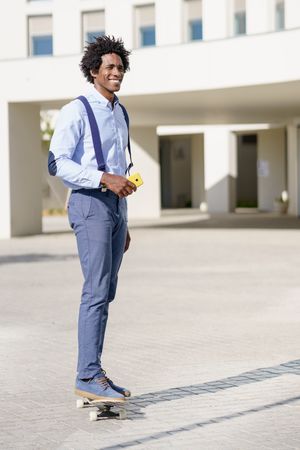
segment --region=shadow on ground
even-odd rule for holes
[[[209,394],[236,387],[258,382],[288,374],[300,375],[300,359],[270,367],[257,369],[234,376],[215,381],[169,389],[142,395],[138,397],[133,397],[129,402],[127,409],[128,419],[134,420],[143,418],[144,414],[142,409],[150,405],[154,405],[163,402],[181,399],[191,396]],[[262,411],[267,409],[271,409],[296,402],[300,400],[300,396],[296,396],[276,402],[270,403],[253,408],[239,411],[224,416],[220,416],[190,424],[178,428],[166,430],[165,431],[142,437],[137,440],[123,442],[117,445],[99,448],[98,450],[110,450],[127,447],[141,445],[162,438],[193,430],[197,428],[219,423]]]
[[[21,263],[29,263],[42,262],[57,261],[55,262],[71,260],[77,258],[77,254],[65,254],[61,255],[47,254],[37,254],[34,253],[30,254],[7,255],[0,256],[0,265],[16,264]]]
[[[159,228],[182,229],[300,229],[300,220],[298,217],[286,216],[280,216],[273,214],[235,214],[230,214],[214,215],[193,216],[189,216],[177,218],[166,218],[156,223],[135,224],[134,228]]]

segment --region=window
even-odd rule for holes
[[[155,9],[154,5],[144,5],[135,7],[136,39],[135,37],[137,47],[154,46],[156,45],[155,19]]]
[[[82,15],[83,47],[88,43],[90,43],[94,41],[96,37],[105,35],[105,16],[104,11],[91,11],[89,12],[84,12]]]
[[[155,45],[155,26],[149,26],[145,27],[141,27],[140,30],[140,34],[141,46],[151,46]]]
[[[197,19],[189,22],[190,32],[190,40],[202,40],[203,36],[202,29],[202,21],[201,19]]]
[[[235,0],[234,3],[234,28],[233,32],[235,36],[242,35],[246,34],[246,9],[245,0]]]
[[[186,31],[185,33],[186,37],[186,41],[203,40],[203,34],[202,11],[202,0],[185,0],[185,9]]]
[[[29,56],[35,56],[52,55],[53,53],[52,25],[52,16],[32,16],[28,18],[29,49]]]
[[[276,0],[275,9],[275,30],[280,31],[278,30],[283,30],[285,27],[285,4],[284,0]]]

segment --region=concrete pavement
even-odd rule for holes
[[[299,348],[300,328],[300,220],[286,217],[231,215],[211,218],[192,214],[184,217],[170,216],[154,223],[132,223],[132,248],[125,256],[121,272],[117,300],[112,304],[104,357],[105,367],[113,380],[131,388],[134,397],[127,403],[128,421],[88,422],[88,409],[76,410],[73,390],[76,362],[76,323],[82,279],[73,235],[67,231],[60,233],[54,231],[68,228],[63,219],[46,219],[44,235],[0,241],[0,371],[2,394],[2,407],[0,411],[0,449],[89,450],[132,448],[142,449],[261,450],[300,449],[300,352]]]

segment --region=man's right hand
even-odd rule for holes
[[[130,181],[125,177],[113,174],[111,174],[104,172],[101,178],[101,184],[105,185],[108,189],[112,191],[121,198],[126,197],[134,192],[137,188],[135,184]]]

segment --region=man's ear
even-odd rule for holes
[[[96,77],[98,73],[95,69],[91,69],[90,72],[91,75],[94,79]]]

